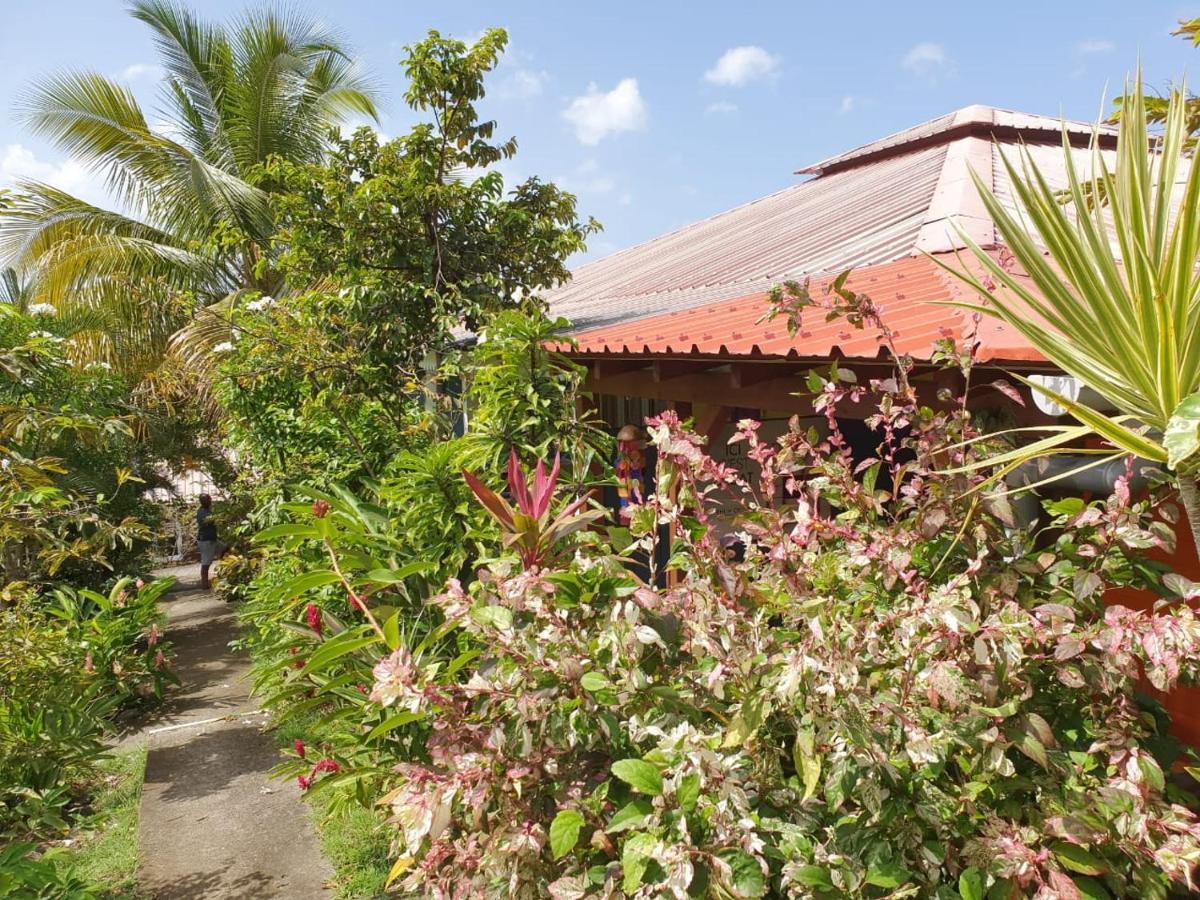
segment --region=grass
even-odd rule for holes
[[[389,831],[381,826],[381,818],[372,810],[338,797],[333,791],[324,791],[310,797],[306,802],[326,856],[335,871],[334,887],[338,900],[365,900],[385,897],[384,887],[391,864]],[[313,735],[314,723],[307,721],[286,721],[273,732],[280,748],[290,748],[297,738],[313,744],[320,740]]]
[[[82,820],[73,833],[74,844],[57,859],[61,868],[90,885],[107,900],[135,900],[139,897],[136,880],[139,857],[138,827],[140,804],[146,764],[146,750],[143,748],[118,754],[101,763],[89,814]]]

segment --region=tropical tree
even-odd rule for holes
[[[1197,134],[1200,133],[1200,97],[1183,92],[1185,96],[1185,125],[1188,136],[1188,147],[1194,146]],[[1144,98],[1143,114],[1147,122],[1152,125],[1161,125],[1166,121],[1169,105],[1169,97],[1151,95]],[[1179,20],[1178,28],[1171,33],[1191,42],[1193,47],[1200,46],[1200,17]],[[1132,102],[1132,98],[1125,96],[1116,98],[1111,122],[1119,122],[1127,105]]]
[[[221,348],[206,358],[218,364],[213,384],[239,455],[259,473],[321,484],[379,479],[399,451],[423,448],[429,441],[427,414],[433,361],[452,355],[460,327],[486,332],[489,340],[453,373],[480,385],[474,395],[488,398],[474,423],[484,425],[480,443],[500,467],[514,443],[524,452],[545,456],[568,429],[579,442],[592,436],[574,410],[579,367],[541,348],[559,326],[542,319],[537,293],[569,277],[567,261],[599,226],[578,216],[575,197],[536,177],[508,185],[496,164],[515,155],[515,138],[496,139],[498,124],[481,117],[478,104],[509,40],[504,29],[490,29],[471,44],[433,32],[407,48],[402,64],[410,82],[405,99],[418,120],[408,132],[385,143],[369,128],[335,141],[321,163],[298,163],[275,158],[266,167],[278,229],[270,250],[278,271],[285,273],[291,293],[255,299],[199,316],[187,329],[191,346]],[[471,466],[487,472],[489,463],[478,459]]]
[[[1064,158],[1070,203],[1044,178],[1027,149],[1004,163],[1023,213],[1008,209],[975,174],[976,185],[1017,267],[1000,263],[963,233],[966,242],[990,277],[980,278],[959,267],[949,269],[976,292],[983,302],[971,307],[1003,320],[1024,336],[1048,360],[1108,400],[1117,412],[1109,416],[1040,385],[1030,384],[1066,409],[1079,424],[1051,427],[1046,438],[985,462],[1005,464],[1001,472],[1041,455],[1066,452],[1096,454],[1095,465],[1128,453],[1167,465],[1176,480],[1196,543],[1200,547],[1200,274],[1200,169],[1182,158],[1188,136],[1186,90],[1172,89],[1161,134],[1150,134],[1140,74],[1127,96],[1112,170],[1094,140],[1089,173],[1081,173],[1064,133]],[[1081,451],[1067,446],[1090,433],[1106,439],[1108,447]]]
[[[128,363],[147,375],[166,354],[171,335],[199,310],[244,290],[273,291],[281,284],[265,249],[274,228],[267,190],[259,184],[258,171],[269,157],[308,163],[321,157],[330,126],[351,116],[375,117],[374,92],[338,36],[318,21],[292,11],[258,10],[225,25],[209,24],[171,0],[133,0],[130,14],[153,32],[163,72],[162,109],[150,120],[127,87],[94,71],[65,71],[36,84],[25,96],[19,113],[31,130],[87,164],[103,178],[117,208],[103,209],[43,183],[25,181],[0,214],[0,259],[35,275],[37,299],[54,305],[73,333],[77,356],[118,366]]]

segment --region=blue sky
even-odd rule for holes
[[[1200,63],[1200,50],[1168,34],[1179,18],[1200,14],[1200,3],[1049,0],[985,4],[954,2],[610,2],[598,4],[511,2],[425,4],[360,0],[301,4],[341,29],[383,88],[383,134],[398,134],[414,119],[402,104],[403,78],[398,62],[403,46],[433,28],[467,39],[494,25],[508,28],[512,43],[485,106],[503,135],[516,134],[521,150],[505,174],[518,178],[537,173],[578,193],[582,212],[596,216],[606,228],[591,244],[592,259],[793,183],[795,168],[973,102],[1090,120],[1096,116],[1102,96],[1113,94],[1141,55],[1148,82],[1160,87]],[[20,92],[32,79],[64,67],[88,68],[125,79],[151,111],[155,104],[155,58],[147,31],[125,14],[121,0],[2,0],[0,18],[0,185],[22,175],[48,180],[93,199],[104,195],[92,175],[24,131],[13,111]],[[235,15],[245,3],[207,0],[194,5],[215,19]]]

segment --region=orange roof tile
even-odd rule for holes
[[[796,337],[789,335],[785,320],[761,321],[768,308],[768,294],[763,291],[626,322],[618,322],[573,334],[580,355],[624,355],[637,354],[741,356],[799,359],[841,358],[875,358],[887,353],[877,332],[871,329],[856,329],[842,320],[825,323],[823,313],[816,309]],[[948,301],[972,299],[969,290],[929,258],[921,255],[853,271],[846,286],[870,296],[895,334],[896,351],[927,361],[941,339],[951,337],[960,343],[971,340],[978,344],[978,360],[992,363],[1041,362],[1042,358],[1015,330],[988,316],[976,324],[970,311],[941,305]],[[815,295],[822,294],[832,278],[814,279],[810,287]]]
[[[976,325],[968,312],[936,305],[938,301],[975,298],[923,254],[953,259],[952,252],[965,249],[963,232],[983,248],[1000,249],[995,227],[971,179],[974,171],[1006,207],[1021,212],[1002,160],[1024,147],[1053,186],[1065,184],[1061,120],[974,105],[808,167],[813,177],[781,191],[582,266],[566,282],[545,294],[552,314],[570,320],[583,353],[659,353],[820,358],[835,355],[876,357],[880,349],[873,334],[845,333],[845,325],[819,323],[792,339],[782,322],[760,324],[767,290],[783,281],[811,277],[819,286],[848,268],[856,272],[850,283],[884,307],[888,325],[900,333],[900,350],[927,360],[944,328],[961,341],[974,332],[984,361],[1045,362],[1016,332],[989,318]],[[1093,158],[1086,146],[1095,131],[1087,123],[1065,123],[1076,164],[1085,169]],[[1112,130],[1100,129],[1101,153],[1111,156]]]

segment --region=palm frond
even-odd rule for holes
[[[1094,138],[1087,175],[1080,172],[1064,128],[1063,151],[1070,203],[1066,204],[1036,165],[1028,148],[1022,148],[1017,161],[1003,157],[1020,211],[1011,210],[976,176],[977,188],[1002,238],[1028,281],[1010,271],[963,233],[964,243],[999,287],[994,289],[963,266],[944,266],[982,299],[978,308],[1005,321],[1057,367],[1090,387],[1120,411],[1113,417],[1053,395],[1082,424],[1126,452],[1159,461],[1168,459],[1161,437],[1182,401],[1200,391],[1200,165],[1182,168],[1187,137],[1184,89],[1172,91],[1161,135],[1149,134],[1140,73],[1127,94],[1112,168]],[[1103,205],[1086,201],[1099,191],[1107,200]],[[1129,418],[1144,425],[1140,428],[1124,424]]]
[[[232,71],[232,51],[225,30],[201,21],[182,5],[164,0],[135,0],[130,7],[131,15],[152,29],[162,63],[167,74],[166,85],[167,98],[178,114],[176,121],[191,150],[208,161],[227,169],[235,163],[222,118],[222,108]]]

